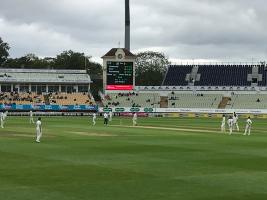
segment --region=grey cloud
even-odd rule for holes
[[[164,51],[169,57],[179,59],[215,59],[244,60],[253,57],[260,60],[266,59],[267,49],[267,2],[263,0],[180,0],[131,0],[132,39],[131,39],[133,51],[137,52],[143,49],[158,49]],[[44,0],[2,0],[0,9],[0,35],[12,45],[12,56],[20,56],[29,52],[33,52],[43,56],[55,54],[66,49],[74,49],[84,52],[98,58],[104,54],[109,48],[116,47],[120,41],[122,47],[124,38],[124,0],[105,0],[101,1],[95,0],[86,1],[82,0]],[[7,30],[1,30],[4,25]],[[40,44],[45,40],[45,44]]]

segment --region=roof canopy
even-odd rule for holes
[[[85,70],[47,70],[27,69],[0,69],[0,83],[56,83],[60,84],[64,83],[68,84],[69,83],[87,84],[91,83],[91,81],[90,77],[86,72]]]

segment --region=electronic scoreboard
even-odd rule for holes
[[[108,61],[107,64],[107,79],[106,89],[109,90],[133,90],[133,83],[134,85],[133,76],[133,62],[116,62]]]

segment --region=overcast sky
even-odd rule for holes
[[[267,0],[130,0],[131,6],[131,50],[135,53],[145,50],[154,50],[164,52],[172,61],[188,60],[245,61],[256,61],[267,60]],[[65,50],[71,49],[91,55],[95,61],[100,61],[101,56],[107,52],[110,48],[124,45],[124,0],[0,0],[0,37],[11,46],[10,53],[12,57],[19,57],[29,53],[34,53],[39,56],[55,56]]]

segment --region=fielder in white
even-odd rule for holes
[[[236,126],[237,131],[239,131],[238,120],[238,116],[234,111],[233,116],[233,130],[234,130]]]
[[[42,124],[41,126],[42,122],[41,124],[41,119],[40,116],[36,122],[36,142],[39,143],[40,143],[40,140],[42,136]]]
[[[96,125],[96,113],[93,113],[93,119],[92,117],[93,123],[93,125]]]
[[[136,126],[137,124],[137,113],[134,113],[133,116],[132,120],[133,124],[133,126]]]
[[[221,132],[225,132],[225,130],[226,118],[224,114],[222,119],[221,126]]]
[[[248,117],[247,121],[246,119],[246,124],[245,131],[243,135],[247,135],[247,132],[249,136],[251,132],[252,119],[251,121],[250,117]]]
[[[4,113],[2,111],[0,114],[1,126],[1,128],[4,128]]]
[[[108,123],[108,114],[106,113],[104,113],[104,125],[106,125],[107,127]]]
[[[229,118],[227,122],[229,129],[229,135],[231,135],[233,130],[233,120],[232,116],[229,116]]]
[[[33,123],[35,123],[33,118],[33,114],[32,109],[29,114],[30,118],[30,124]]]
[[[4,123],[8,114],[8,111],[5,111],[3,114],[3,117]]]
[[[109,120],[111,123],[113,115],[112,111],[111,110],[109,113]]]

